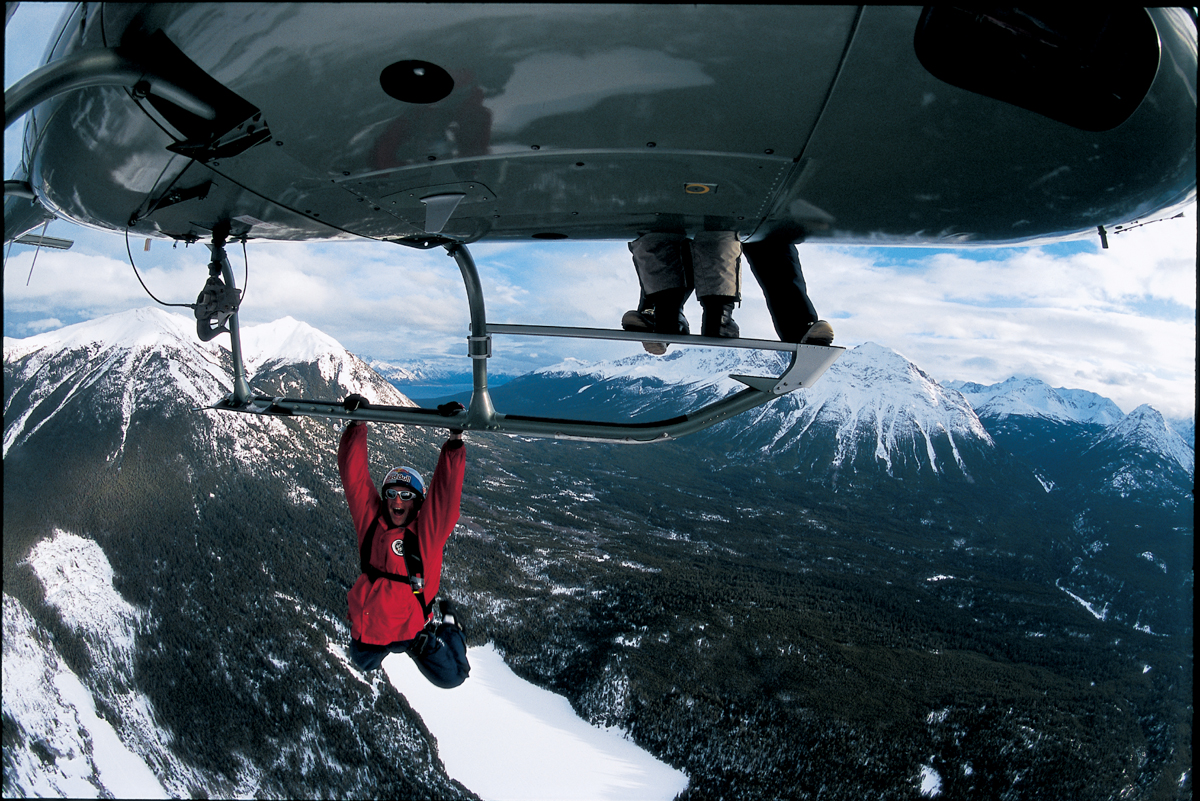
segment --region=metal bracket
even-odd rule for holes
[[[468,355],[473,359],[486,359],[492,357],[492,344],[491,335],[480,337],[468,336]]]
[[[813,386],[825,372],[844,352],[844,348],[830,346],[796,345],[791,362],[784,374],[777,378],[750,376],[731,374],[730,377],[753,388],[776,395],[787,394],[796,390]]]
[[[158,200],[151,203],[148,209],[144,212],[140,211],[132,215],[130,222],[131,227],[155,212],[170,206],[193,199],[205,200],[214,183],[210,178],[195,186],[170,190]]]
[[[248,149],[271,139],[272,135],[264,121],[259,129],[249,120],[237,127],[239,132],[244,124],[249,129],[247,133],[237,133],[231,137],[212,142],[200,142],[188,141],[174,143],[166,146],[167,150],[203,163],[210,161],[236,156]]]

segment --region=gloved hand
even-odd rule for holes
[[[351,394],[344,399],[343,406],[347,412],[353,412],[361,408],[369,408],[370,404],[366,398],[358,394]]]
[[[453,401],[440,405],[436,408],[441,416],[450,417],[455,415],[459,412],[465,410],[465,406],[457,401]],[[464,432],[462,428],[450,428],[449,430],[452,435],[460,435]]]

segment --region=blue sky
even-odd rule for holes
[[[1034,376],[1056,386],[1087,389],[1112,398],[1125,412],[1147,402],[1174,418],[1195,415],[1196,207],[1193,202],[1184,216],[1109,237],[1110,248],[1102,251],[1096,237],[1038,247],[973,249],[922,249],[802,245],[800,251],[810,292],[820,314],[834,325],[837,344],[849,347],[871,340],[900,352],[936,379],[992,383],[1015,375]],[[265,322],[289,315],[327,332],[356,354],[400,362],[426,358],[466,370],[467,301],[456,265],[441,249],[425,252],[365,241],[310,245],[253,243],[249,249],[249,280],[241,314],[244,325]],[[626,246],[618,241],[473,245],[491,322],[617,327],[622,313],[637,304],[638,286]],[[123,237],[55,221],[46,233],[76,240],[69,252],[41,251],[34,267],[32,247],[14,246],[6,259],[4,275],[4,336],[20,338],[106,314],[151,304],[129,266]],[[130,243],[134,259],[149,288],[165,302],[193,302],[206,276],[207,249],[153,242],[149,253],[141,239]],[[518,372],[572,358],[613,358],[640,352],[638,345],[496,336],[492,372]],[[6,29],[5,87],[38,65],[64,4],[22,4]],[[762,294],[746,270],[742,307],[734,315],[745,337],[775,339]],[[21,122],[5,132],[5,175],[10,176],[20,155]],[[697,328],[701,311],[693,299],[685,311]],[[240,283],[241,251],[230,253]]]

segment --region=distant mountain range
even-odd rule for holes
[[[1043,418],[1063,422],[1114,424],[1125,415],[1110,399],[1085,390],[1053,388],[1038,379],[1013,377],[1005,381],[987,386],[963,381],[949,381],[944,386],[958,391],[968,400],[981,416],[1002,420],[1010,416]]]
[[[1064,450],[1054,437],[1037,437],[1033,447],[1011,449],[1038,468],[1054,462],[1059,451],[1074,457],[1120,447],[1160,460],[1163,475],[1194,476],[1194,448],[1151,407],[1143,406],[1126,416],[1111,400],[1084,390],[1054,389],[1037,379],[1012,379],[989,386],[959,382],[938,383],[902,356],[873,342],[849,350],[812,389],[795,392],[695,436],[717,447],[727,446],[727,458],[783,460],[797,471],[843,481],[854,475],[873,481],[877,475],[972,479],[971,459],[995,452],[996,435],[1010,448],[1014,427],[1060,426],[1078,441]],[[568,361],[519,377],[492,393],[499,410],[549,416],[574,416],[611,420],[643,420],[672,416],[743,388],[730,374],[778,374],[786,363],[780,355],[754,352],[679,349],[661,358],[643,355],[594,365]],[[1114,475],[1107,477],[1110,487],[1123,483]],[[1159,483],[1154,479],[1143,483],[1146,490]]]
[[[468,389],[472,384],[472,374],[470,365],[462,366],[461,360],[456,364],[448,365],[446,361],[428,360],[410,361],[400,364],[374,359],[367,359],[369,366],[402,392],[416,398],[427,399],[453,395]],[[489,386],[499,386],[514,376],[489,370]]]
[[[472,644],[492,641],[518,673],[567,696],[588,720],[624,727],[632,739],[691,775],[688,798],[834,797],[909,798],[932,770],[947,797],[1169,798],[1190,766],[1194,447],[1148,405],[1125,414],[1101,395],[1015,378],[993,386],[937,382],[899,354],[870,342],[845,353],[817,384],[679,441],[634,448],[470,434],[463,521],[447,549],[444,584],[460,604]],[[385,682],[362,678],[345,663],[345,593],[359,571],[336,473],[337,423],[201,411],[231,389],[228,349],[196,340],[192,320],[144,308],[5,344],[4,795],[109,791],[79,730],[100,731],[85,721],[70,681],[78,681],[124,745],[171,795],[470,797],[446,776],[424,726]],[[555,365],[492,388],[499,412],[621,420],[669,416],[741,388],[730,373],[779,374],[777,354],[674,348],[665,356]],[[242,330],[250,383],[257,392],[337,399],[355,391],[383,404],[411,404],[394,382],[448,379],[431,373],[384,376],[323,333],[289,318]],[[372,425],[372,469],[433,462],[438,433]]]
[[[388,380],[399,385],[407,383],[429,383],[469,381],[471,376],[470,370],[455,369],[447,368],[444,362],[429,360],[399,364],[377,359],[369,359],[368,363],[371,368]]]

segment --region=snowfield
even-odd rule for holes
[[[687,788],[687,775],[665,764],[623,737],[621,730],[594,727],[576,715],[565,698],[531,684],[516,676],[491,644],[468,650],[472,674],[462,686],[446,691],[430,684],[406,655],[390,654],[382,665],[394,687],[403,694],[437,739],[439,753],[448,774],[487,801],[532,801],[539,798],[549,801],[668,801]]]

